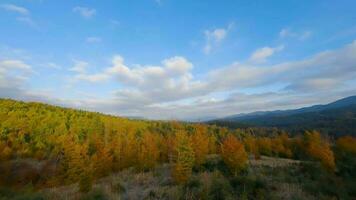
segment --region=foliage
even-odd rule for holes
[[[246,168],[247,164],[248,156],[242,143],[238,141],[236,137],[232,135],[228,135],[223,141],[221,145],[221,154],[223,159],[226,164],[230,169],[233,175],[237,176],[239,172]]]
[[[176,152],[176,160],[174,166],[173,175],[177,183],[183,183],[187,181],[190,177],[192,172],[192,168],[195,160],[194,153],[191,140],[188,135],[184,132],[178,132],[176,138],[176,148],[175,146]]]
[[[28,186],[35,190],[78,183],[82,198],[90,199],[105,199],[109,196],[103,193],[110,191],[118,195],[128,196],[131,188],[126,184],[132,180],[126,179],[122,182],[109,185],[105,191],[92,190],[92,186],[95,182],[95,188],[103,182],[101,178],[123,171],[140,172],[131,179],[140,180],[145,173],[152,173],[163,166],[171,169],[154,178],[159,180],[141,181],[141,184],[157,184],[164,189],[146,189],[143,197],[152,198],[215,199],[248,199],[273,198],[268,191],[277,190],[276,184],[294,184],[300,186],[303,191],[319,199],[327,198],[350,199],[356,196],[356,173],[356,138],[348,136],[339,138],[335,141],[315,131],[309,131],[293,137],[288,133],[275,128],[255,128],[229,129],[212,125],[167,121],[130,120],[125,118],[35,103],[27,103],[10,100],[0,100],[0,172],[0,185],[12,188],[0,190],[0,199],[41,199],[42,195],[32,191],[26,192],[23,196],[15,194]],[[276,163],[269,164],[267,168],[261,165],[257,168],[251,165],[267,160],[265,156],[270,160],[278,158]],[[281,159],[287,162],[301,164],[283,169],[276,167]],[[249,154],[256,157],[248,162]],[[306,197],[302,192],[299,197]],[[13,191],[14,187],[22,189]]]

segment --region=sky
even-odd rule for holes
[[[356,95],[356,0],[296,0],[250,1],[228,0],[224,1],[202,0],[191,1],[187,0],[64,0],[60,1],[40,0],[0,0],[0,98],[9,98],[26,101],[38,101],[51,104],[123,116],[140,117],[153,119],[200,120],[256,111],[290,109],[317,104],[325,104],[347,96]]]

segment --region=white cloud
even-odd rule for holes
[[[10,88],[20,86],[23,81],[27,79],[29,75],[31,75],[33,71],[31,66],[25,63],[21,60],[0,60],[0,93],[2,93],[1,88]]]
[[[15,70],[27,71],[31,71],[32,67],[20,60],[0,60],[0,71],[6,72],[5,71],[16,69]]]
[[[0,6],[1,7],[6,10],[11,12],[15,12],[22,15],[27,15],[31,13],[26,9],[26,8],[12,4],[4,4]]]
[[[299,40],[305,40],[311,37],[312,36],[312,32],[310,31],[305,31],[301,33],[299,37]]]
[[[205,45],[203,49],[203,50],[205,54],[209,54],[216,46],[226,38],[230,30],[234,27],[234,23],[230,23],[226,28],[219,28],[211,30],[206,30],[204,31],[205,39]]]
[[[88,19],[92,17],[96,14],[96,10],[91,8],[76,6],[78,7],[74,7],[73,10],[73,12],[79,13],[81,16]]]
[[[37,27],[37,24],[31,19],[33,18],[27,17],[17,17],[16,20],[20,22],[28,25],[35,28]]]
[[[120,21],[113,19],[112,19],[109,21],[113,28],[114,27],[115,27],[120,25]]]
[[[82,61],[74,61],[75,63],[73,67],[68,70],[82,74],[86,73],[88,65],[90,65],[86,62]]]
[[[251,55],[249,60],[252,62],[257,63],[261,63],[265,62],[267,58],[271,56],[275,53],[280,51],[284,49],[284,46],[282,45],[275,47],[265,47],[258,49]]]
[[[290,28],[283,28],[279,33],[280,38],[286,38],[290,37],[291,38],[295,38],[301,41],[303,41],[310,38],[312,35],[312,31],[308,30],[303,31],[299,32],[292,31]]]
[[[273,64],[265,63],[252,63],[248,58],[246,62],[235,63],[209,72],[196,77],[192,74],[193,64],[183,57],[172,57],[164,60],[158,65],[142,65],[128,66],[123,57],[117,55],[112,58],[112,63],[97,73],[89,73],[88,63],[84,61],[76,61],[74,66],[70,70],[74,72],[72,79],[94,83],[93,86],[98,87],[101,82],[110,81],[110,86],[117,88],[112,92],[110,97],[102,98],[95,96],[89,99],[80,97],[76,98],[59,99],[50,94],[45,95],[31,90],[24,90],[28,81],[20,76],[32,67],[20,60],[0,60],[0,96],[21,99],[39,100],[47,102],[114,114],[140,116],[158,119],[170,119],[203,118],[209,116],[219,117],[237,113],[261,110],[287,109],[319,103],[327,103],[342,97],[348,96],[356,93],[354,83],[356,79],[356,41],[337,49],[321,52],[304,59]],[[81,89],[76,87],[76,91]],[[247,95],[245,91],[250,91]]]
[[[55,63],[51,62],[48,63],[44,65],[46,66],[46,67],[58,70],[62,69],[62,67]]]
[[[35,22],[30,16],[30,11],[27,9],[23,7],[11,4],[2,4],[4,5],[0,5],[0,7],[8,11],[13,12],[14,12],[21,15],[21,16],[16,17],[16,20],[20,22],[35,28],[37,28],[37,24]]]
[[[102,40],[102,38],[98,37],[87,37],[86,40],[87,43],[100,43]]]
[[[177,118],[213,116],[222,116],[235,113],[269,109],[283,109],[307,105],[313,103],[320,103],[321,99],[314,96],[321,96],[323,102],[330,101],[347,94],[347,91],[355,91],[356,88],[347,88],[345,83],[356,79],[356,41],[344,47],[331,51],[322,52],[309,58],[291,62],[286,62],[270,65],[256,65],[252,62],[234,63],[226,67],[211,71],[197,79],[192,75],[193,64],[183,57],[174,57],[163,60],[161,65],[157,66],[147,65],[141,65],[134,67],[127,66],[121,56],[114,56],[111,66],[103,69],[99,74],[77,74],[75,78],[82,81],[99,82],[110,80],[116,81],[121,86],[110,100],[91,101],[93,108],[103,111],[110,112],[116,111],[120,114],[129,115],[135,115],[153,118]],[[274,88],[277,84],[279,89],[262,89],[262,93],[257,92],[249,95],[239,92],[249,88],[256,89],[266,87]],[[215,98],[218,93],[226,93],[225,97]],[[83,102],[82,107],[90,103]],[[282,46],[274,48],[281,50]],[[212,99],[209,102],[203,99]],[[266,58],[265,55],[258,58]]]

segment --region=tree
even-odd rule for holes
[[[313,159],[320,161],[323,166],[327,171],[331,172],[335,171],[336,168],[334,155],[330,147],[330,145],[327,140],[322,140],[319,132],[315,131],[309,132],[307,131],[304,135],[304,147],[307,155],[308,155]]]
[[[156,165],[159,158],[160,152],[157,145],[159,139],[157,135],[156,134],[148,133],[144,133],[141,139],[140,145],[138,153],[138,160],[137,167],[142,170],[144,170],[153,169]]]
[[[336,162],[339,173],[343,176],[348,178],[352,180],[356,178],[356,138],[351,136],[346,136],[339,138],[336,142],[335,152]]]
[[[257,139],[250,135],[249,135],[245,137],[244,141],[246,150],[250,153],[253,154],[256,160],[259,159],[260,159],[260,155],[257,144],[256,140]]]
[[[206,157],[209,152],[209,137],[206,132],[206,130],[199,125],[198,129],[197,130],[191,137],[193,148],[195,156],[195,166],[199,167],[199,166],[205,162]]]
[[[85,193],[89,192],[92,188],[93,181],[92,176],[90,169],[86,169],[81,175],[79,179],[79,191]]]
[[[88,149],[88,145],[86,144],[79,144],[75,142],[73,136],[67,135],[69,136],[64,136],[59,140],[64,139],[61,141],[63,149],[61,150],[62,156],[60,159],[60,174],[64,182],[68,183],[75,182],[79,181],[86,169],[87,170],[89,166],[90,168],[89,162]]]
[[[243,144],[234,136],[230,134],[223,141],[221,145],[221,155],[226,165],[227,165],[234,176],[238,176],[236,175],[247,166],[248,156],[246,152]]]
[[[262,137],[264,138],[258,138],[257,141],[259,151],[262,155],[271,156],[272,154],[272,143],[270,138]]]
[[[90,157],[90,162],[92,165],[94,176],[94,178],[99,178],[108,175],[112,171],[113,159],[113,155],[112,157],[110,146],[105,144],[102,140],[102,138],[96,137],[95,136],[92,142],[93,142],[94,154]]]
[[[176,156],[175,163],[173,171],[173,176],[176,182],[179,183],[185,183],[189,178],[191,176],[192,170],[193,165],[195,160],[194,151],[192,147],[192,143],[189,137],[185,132],[181,131],[179,131],[176,135],[176,147],[175,145]]]

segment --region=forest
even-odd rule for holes
[[[352,136],[333,137],[311,130],[292,135],[285,131],[275,128],[239,128],[235,129],[214,125],[173,121],[156,121],[132,119],[38,103],[29,103],[7,99],[0,99],[0,199],[215,199],[356,199],[356,138]]]

